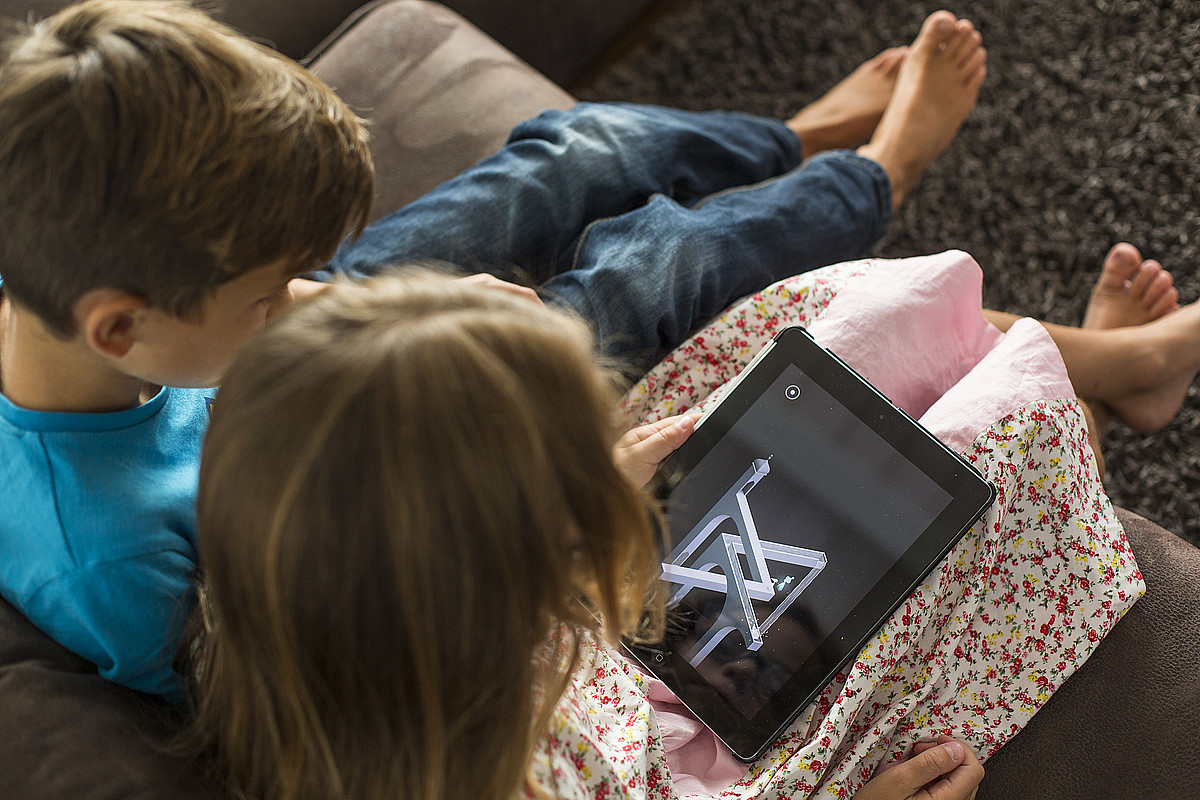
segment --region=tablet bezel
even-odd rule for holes
[[[833,630],[752,719],[731,708],[719,693],[668,645],[626,645],[624,650],[661,681],[744,762],[756,760],[841,670],[859,653],[881,626],[982,515],[995,499],[996,489],[969,462],[943,444],[832,353],[820,347],[804,328],[792,326],[782,329],[738,377],[725,395],[702,417],[690,438],[659,470],[660,499],[667,500],[672,490],[736,424],[789,365],[793,364],[951,496],[952,500]]]

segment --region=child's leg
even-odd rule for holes
[[[522,273],[535,283],[542,283],[556,273],[563,255],[589,222],[629,211],[659,193],[691,200],[729,187],[761,181],[789,170],[801,161],[800,141],[783,121],[724,112],[693,113],[649,106],[583,103],[566,112],[549,111],[519,125],[500,152],[409,205],[373,224],[358,240],[341,248],[331,264],[335,272],[370,275],[389,265],[425,259],[443,260],[473,271],[489,271],[503,276]]]
[[[1200,367],[1200,302],[1176,310],[1174,300],[1178,295],[1157,262],[1140,262],[1140,256],[1130,256],[1127,245],[1118,245],[1108,254],[1097,287],[1085,316],[1090,327],[1077,328],[1042,322],[1058,347],[1077,395],[1087,400],[1097,426],[1095,433],[1102,437],[1112,416],[1138,431],[1155,431],[1167,425],[1177,413]],[[1017,317],[1002,312],[984,311],[991,323],[1006,331]],[[1137,320],[1150,320],[1139,324],[1123,324]]]
[[[1117,419],[1135,430],[1149,432],[1164,428],[1178,413],[1191,383],[1200,369],[1200,303],[1193,303],[1145,325],[1110,329],[1087,329],[1045,324],[1061,353],[1073,386],[1080,398],[1105,404]]]
[[[1079,402],[1086,421],[1088,432],[1088,443],[1094,454],[1098,472],[1102,481],[1105,476],[1106,470],[1106,462],[1103,455],[1101,443],[1105,433],[1111,425],[1111,414],[1102,404],[1090,403],[1080,397]]]
[[[891,196],[887,177],[877,164],[845,150],[818,155],[787,174],[760,184],[723,192],[689,208],[660,194],[638,210],[590,225],[577,244],[573,264],[543,286],[544,295],[574,307],[594,324],[607,353],[651,364],[735,300],[783,278],[818,267],[859,257],[884,233],[891,215]]]
[[[818,100],[787,121],[723,112],[694,113],[650,106],[584,103],[567,112],[549,111],[516,127],[503,151],[370,227],[358,241],[344,246],[332,262],[334,272],[369,275],[390,264],[433,259],[506,277],[516,275],[540,284],[569,262],[570,246],[589,223],[640,207],[656,194],[665,195],[686,204],[731,187],[757,183],[793,169],[805,155],[858,145],[873,133],[891,95],[908,48],[892,48],[871,59]]]
[[[655,360],[735,299],[795,273],[860,256],[884,233],[897,198],[892,187],[906,191],[930,162],[945,149],[974,104],[986,69],[978,32],[968,22],[955,19],[948,11],[930,15],[899,68],[896,89],[870,142],[856,153],[836,151],[812,157],[799,169],[760,184],[726,190],[690,207],[662,195],[625,214],[596,222],[583,233],[570,266],[543,287],[595,322],[610,354]]]
[[[822,97],[793,116],[787,123],[800,140],[803,154],[805,158],[830,150],[856,146],[867,142],[875,130],[891,98],[900,69],[909,52],[909,47],[895,47],[886,50],[859,66],[855,71]]]

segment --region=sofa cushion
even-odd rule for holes
[[[405,204],[499,149],[514,125],[548,108],[570,108],[573,98],[451,10],[420,0],[395,0],[370,7],[324,43],[309,61],[312,70],[335,88],[353,109],[370,121],[378,187],[373,215],[374,219]]]
[[[198,800],[209,796],[193,769],[161,748],[179,728],[180,715],[156,699],[113,684],[99,677],[93,665],[69,652],[41,633],[8,603],[0,600],[0,741],[0,795],[25,800],[87,800],[91,798],[120,798],[124,800]]]

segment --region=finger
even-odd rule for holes
[[[659,463],[682,445],[695,429],[695,418],[687,415],[661,420],[657,423],[634,430],[642,437],[631,445],[631,449],[638,454],[638,457],[648,463]]]
[[[916,742],[906,757],[906,760],[929,749],[937,746],[939,742],[932,739],[922,740]],[[875,774],[877,776],[882,774],[905,762],[903,761],[893,761],[879,767]]]
[[[942,778],[926,788],[927,795],[930,800],[973,800],[985,774],[983,767],[978,762],[969,765],[965,764],[961,765]]]
[[[485,272],[464,277],[459,280],[486,288],[503,292],[540,305],[544,305],[534,289],[502,280]]]
[[[939,780],[927,787],[930,800],[973,800],[985,773],[981,763],[972,749],[964,744],[955,742],[963,747],[964,757],[962,762]]]
[[[687,418],[694,420],[698,419],[699,414],[683,414],[663,418],[654,422],[639,426],[628,431],[622,439],[628,438],[628,443],[632,444],[655,435]]]
[[[897,764],[885,774],[900,789],[911,794],[951,773],[966,759],[968,748],[956,741],[949,741],[923,750],[911,756],[906,760]]]
[[[660,463],[684,442],[695,428],[695,418],[690,415],[665,419],[627,432],[614,447],[614,461],[627,479],[635,486],[645,486],[654,476]]]
[[[942,742],[935,740],[923,740],[915,743],[911,755],[916,755],[938,746]]]
[[[272,320],[292,307],[295,303],[304,301],[317,296],[330,288],[330,284],[299,278],[293,278],[273,297],[267,308],[266,319]]]
[[[294,301],[299,301],[320,295],[326,291],[331,287],[330,283],[316,281],[303,278],[294,278],[288,282],[288,289],[291,294]]]

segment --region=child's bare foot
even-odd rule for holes
[[[1142,432],[1158,431],[1171,422],[1182,407],[1189,387],[1200,370],[1200,302],[1195,302],[1146,324],[1105,331],[1101,335],[1111,335],[1118,342],[1120,355],[1109,363],[1118,385],[1111,396],[1099,398],[1119,420],[1132,429]],[[1077,386],[1077,391],[1086,398],[1088,391]]]
[[[861,65],[824,95],[791,118],[787,123],[801,141],[803,157],[807,158],[823,151],[857,146],[868,140],[874,131],[892,95],[900,68],[908,52],[908,46],[887,49]]]
[[[872,138],[857,153],[880,163],[891,180],[894,206],[898,206],[928,165],[947,148],[975,103],[986,72],[986,52],[982,46],[982,38],[971,23],[943,10],[935,12],[927,18],[901,66],[893,95]]]
[[[1143,261],[1137,249],[1129,243],[1117,243],[1105,257],[1100,276],[1091,294],[1081,327],[1095,329],[1114,328],[1139,325],[1152,321],[1179,308],[1177,291],[1173,285],[1173,276],[1154,260]]]

